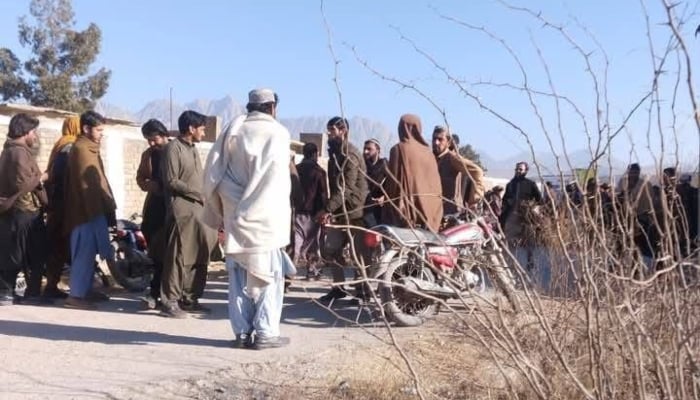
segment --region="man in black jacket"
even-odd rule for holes
[[[500,218],[500,222],[505,235],[511,249],[518,260],[522,267],[532,267],[533,259],[533,245],[532,238],[527,233],[526,224],[528,223],[525,217],[528,207],[534,203],[538,204],[542,202],[542,196],[540,191],[535,182],[525,177],[529,169],[527,162],[520,162],[516,164],[515,175],[507,185],[503,199],[503,206]]]
[[[325,210],[319,213],[318,220],[321,225],[330,224],[333,217],[336,224],[357,227],[364,227],[363,216],[363,208],[368,191],[366,177],[366,169],[363,157],[359,150],[348,141],[349,123],[344,117],[334,117],[327,122],[329,152],[328,171],[330,197]],[[363,263],[361,232],[347,228],[336,230],[327,230],[322,254],[325,259],[336,263],[339,267],[333,269],[334,286],[329,293],[321,297],[322,302],[346,297],[347,294],[341,285],[345,280],[342,267],[346,261],[352,261],[358,260]],[[347,243],[348,233],[353,233],[355,254],[351,254],[351,260],[344,260],[342,255],[343,249]],[[332,237],[338,240],[330,240]]]
[[[381,148],[379,142],[375,139],[369,139],[364,144],[363,155],[365,160],[367,175],[368,192],[365,203],[364,218],[365,226],[370,227],[381,224],[382,205],[385,198],[382,186],[386,178],[387,164],[386,158],[380,158]]]

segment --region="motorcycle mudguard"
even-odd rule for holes
[[[384,275],[392,261],[396,258],[400,251],[396,249],[388,249],[382,254],[377,263],[372,265],[370,276],[372,279],[377,279]]]

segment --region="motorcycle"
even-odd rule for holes
[[[153,261],[147,256],[147,244],[139,224],[135,222],[140,216],[134,213],[129,219],[118,219],[116,229],[110,230],[110,241],[113,251],[112,257],[100,262],[95,262],[94,282],[105,288],[113,286],[115,282],[129,291],[139,292],[145,290],[150,284],[154,268]],[[25,274],[22,270],[18,275],[15,284],[15,294],[20,297],[24,295],[27,286]]]
[[[139,224],[135,222],[140,215],[134,213],[129,220],[125,219],[118,220],[116,228],[110,232],[110,240],[113,250],[113,256],[107,259],[106,262],[111,275],[115,282],[129,291],[138,292],[143,291],[149,287],[154,270],[154,264],[147,252],[148,246]]]
[[[364,233],[364,244],[373,254],[368,276],[379,281],[377,291],[387,318],[399,326],[418,326],[431,316],[437,314],[440,301],[485,292],[487,276],[497,289],[504,294],[514,311],[520,310],[515,294],[515,286],[498,243],[498,234],[482,216],[469,222],[462,217],[451,216],[444,221],[444,229],[437,233],[422,229],[399,228],[387,225],[377,225]]]

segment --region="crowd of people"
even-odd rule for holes
[[[594,177],[588,178],[582,186],[576,181],[566,184],[561,194],[555,191],[551,182],[545,182],[542,193],[536,183],[526,177],[528,169],[527,163],[517,163],[514,177],[507,185],[502,200],[498,193],[503,189],[497,186],[485,196],[502,227],[509,246],[513,251],[515,259],[528,270],[550,263],[544,229],[548,222],[555,222],[553,208],[558,207],[560,214],[569,217],[582,228],[590,231],[594,226],[606,229],[613,251],[619,253],[623,247],[633,250],[633,257],[643,262],[650,271],[667,265],[659,260],[669,258],[679,261],[692,255],[698,248],[698,224],[700,220],[698,188],[691,186],[691,175],[683,174],[678,178],[676,168],[670,167],[663,169],[659,183],[654,185],[642,175],[639,163],[630,164],[615,188],[606,182],[601,183]],[[632,246],[622,246],[627,240]]]
[[[483,201],[502,228],[510,245],[528,261],[526,204],[544,204],[552,194],[546,189],[544,198],[535,182],[527,178],[528,163],[517,163],[515,176],[507,185],[484,192],[483,169],[458,153],[458,137],[442,126],[434,127],[430,144],[425,140],[419,116],[404,114],[398,122],[398,141],[384,158],[379,140],[368,139],[361,150],[352,144],[349,120],[338,116],[327,121],[328,155],[327,169],[319,164],[320,149],[313,143],[303,145],[303,160],[296,165],[289,149],[290,133],[276,120],[279,97],[270,89],[255,89],[248,94],[247,113],[237,118],[219,135],[203,165],[196,145],[205,137],[205,115],[187,110],[178,117],[179,135],[172,140],[163,123],[152,118],[141,129],[149,147],[142,154],[135,181],[146,194],[141,228],[148,242],[148,253],[155,265],[149,292],[142,298],[144,308],[157,309],[163,317],[186,318],[189,313],[211,312],[200,301],[204,292],[210,255],[217,242],[217,231],[223,232],[223,251],[229,278],[229,319],[239,347],[259,348],[278,347],[287,343],[279,330],[286,276],[296,275],[296,265],[305,265],[308,279],[319,279],[323,266],[331,268],[334,285],[320,300],[331,301],[352,295],[361,300],[369,295],[360,284],[353,293],[344,286],[344,266],[368,263],[359,232],[379,223],[438,231],[444,216],[476,208]],[[0,304],[48,304],[63,298],[65,307],[86,310],[98,309],[97,302],[108,300],[107,295],[92,288],[96,258],[112,257],[109,230],[116,225],[116,205],[100,154],[106,118],[92,110],[64,120],[61,138],[54,144],[46,170],[41,172],[33,153],[39,120],[22,112],[12,117],[0,162]],[[675,172],[668,170],[668,179],[657,192],[639,180],[632,165],[621,195],[634,197],[638,218],[643,227],[654,202],[639,193],[679,195],[687,216],[697,212],[697,190],[671,185]],[[22,298],[14,296],[14,283],[20,270],[26,274],[27,288]],[[69,266],[69,292],[62,291],[58,285],[65,267]],[[697,234],[697,224],[688,227],[691,237]],[[591,184],[581,202],[590,198]],[[355,252],[343,251],[349,243]]]

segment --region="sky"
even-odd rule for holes
[[[537,152],[575,151],[588,148],[587,133],[597,136],[598,116],[610,116],[601,123],[604,132],[616,130],[635,104],[650,90],[654,71],[649,43],[660,57],[670,36],[661,0],[516,1],[509,3],[527,7],[564,30],[553,29],[529,14],[511,9],[497,0],[425,1],[253,0],[155,0],[141,1],[73,0],[77,29],[84,29],[92,21],[102,29],[102,50],[94,66],[112,69],[110,88],[103,101],[134,111],[153,99],[167,98],[172,87],[175,101],[183,103],[201,98],[216,99],[229,95],[244,104],[248,90],[257,87],[271,87],[280,95],[279,117],[344,114],[379,120],[393,130],[402,114],[411,112],[422,117],[424,136],[429,136],[435,124],[448,125],[466,143],[498,160],[530,149],[523,132]],[[673,103],[674,88],[679,69],[678,55],[672,52],[659,83],[660,115],[652,102],[645,102],[613,143],[612,154],[618,159],[651,162],[663,141],[667,157],[678,156],[683,163],[698,161],[698,131],[693,122],[687,87],[680,85]],[[29,53],[18,45],[16,24],[21,15],[28,14],[29,0],[0,0],[0,46],[10,48],[22,58]],[[676,8],[676,12],[689,16],[690,23],[681,29],[697,71],[700,41],[692,35],[700,20],[699,3],[689,0]],[[530,89],[562,95],[558,105],[551,96],[533,94],[534,109],[527,92],[517,89],[527,85]],[[588,57],[591,73],[585,59],[566,37],[570,37]],[[648,12],[651,35],[647,35],[644,8]],[[599,88],[597,97],[592,74]],[[551,146],[545,132],[553,138]]]

